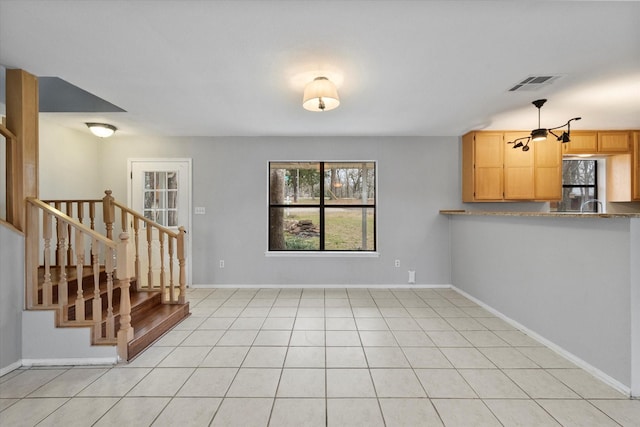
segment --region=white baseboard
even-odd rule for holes
[[[21,360],[19,360],[3,368],[0,368],[0,377],[5,375],[23,366]]]
[[[294,289],[317,289],[321,288],[338,289],[385,289],[389,288],[394,289],[436,289],[451,288],[450,284],[382,284],[378,285],[372,284],[301,284],[292,285],[272,284],[192,284],[189,288],[196,289],[235,288],[242,289],[280,288],[285,289],[289,288]]]
[[[570,352],[514,320],[462,290],[452,285],[451,288],[511,325],[555,352],[559,355],[573,363],[579,367],[590,373],[595,377],[624,394],[631,397],[631,389],[617,380]]]
[[[22,359],[22,366],[26,367],[39,366],[84,366],[107,365],[114,365],[118,363],[117,358],[106,357],[102,358],[74,358],[52,359]]]

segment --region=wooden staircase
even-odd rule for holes
[[[102,200],[42,201],[31,198],[27,199],[26,258],[26,307],[31,310],[55,310],[56,327],[90,327],[92,345],[106,345],[117,346],[119,361],[130,361],[161,336],[189,315],[189,304],[186,300],[186,281],[184,239],[185,231],[181,226],[176,232],[153,222],[114,200],[109,189]],[[105,235],[95,231],[98,218],[95,207],[102,203]],[[120,231],[116,240],[112,237],[117,227]],[[116,217],[121,220],[118,228]]]

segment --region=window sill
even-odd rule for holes
[[[380,256],[379,252],[361,252],[355,251],[351,252],[333,251],[324,251],[320,252],[308,251],[265,251],[265,257],[306,257],[329,258],[377,258]]]

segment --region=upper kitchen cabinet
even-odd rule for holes
[[[631,146],[630,132],[626,131],[573,131],[571,134],[571,141],[567,143],[563,144],[563,154],[608,154],[629,153]]]
[[[627,134],[631,137],[631,149],[629,154],[618,154],[607,156],[607,197],[608,201],[619,202],[640,201],[640,132],[636,131]]]
[[[530,132],[490,132],[478,131],[465,134],[462,139],[463,186],[462,190],[464,202],[514,201],[523,200],[560,200],[562,193],[562,156],[560,144],[554,139],[538,142],[530,142],[528,152],[506,143],[520,137],[526,137]]]

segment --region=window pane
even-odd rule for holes
[[[563,199],[558,204],[558,211],[570,211],[581,212],[581,206],[587,201],[595,199],[595,193],[596,189],[593,187],[573,187],[569,188],[563,188]],[[584,212],[597,212],[597,203],[590,203],[584,206]]]
[[[177,172],[173,171],[174,172],[168,172],[167,175],[168,183],[167,188],[172,189],[178,189]]]
[[[325,250],[347,250],[352,251],[371,250],[375,250],[374,227],[374,208],[327,208],[325,211]]]
[[[270,164],[270,204],[284,204],[291,205],[310,204],[315,205],[319,204],[320,188],[320,165],[316,162],[275,162]]]
[[[270,209],[270,250],[286,250],[290,251],[301,250],[320,250],[320,232],[319,225],[320,219],[319,209],[315,208],[277,208],[275,207]]]
[[[177,207],[176,202],[177,204],[177,191],[168,191],[167,198],[168,196],[167,204],[168,208],[171,208],[176,209]]]
[[[596,185],[596,160],[563,160],[563,185]]]
[[[325,174],[324,178],[325,192],[325,204],[358,204],[375,205],[375,172],[374,163],[370,162],[340,162],[338,163],[325,163]]]
[[[167,226],[172,227],[178,227],[177,212],[176,210],[169,210],[168,213],[168,219]]]

